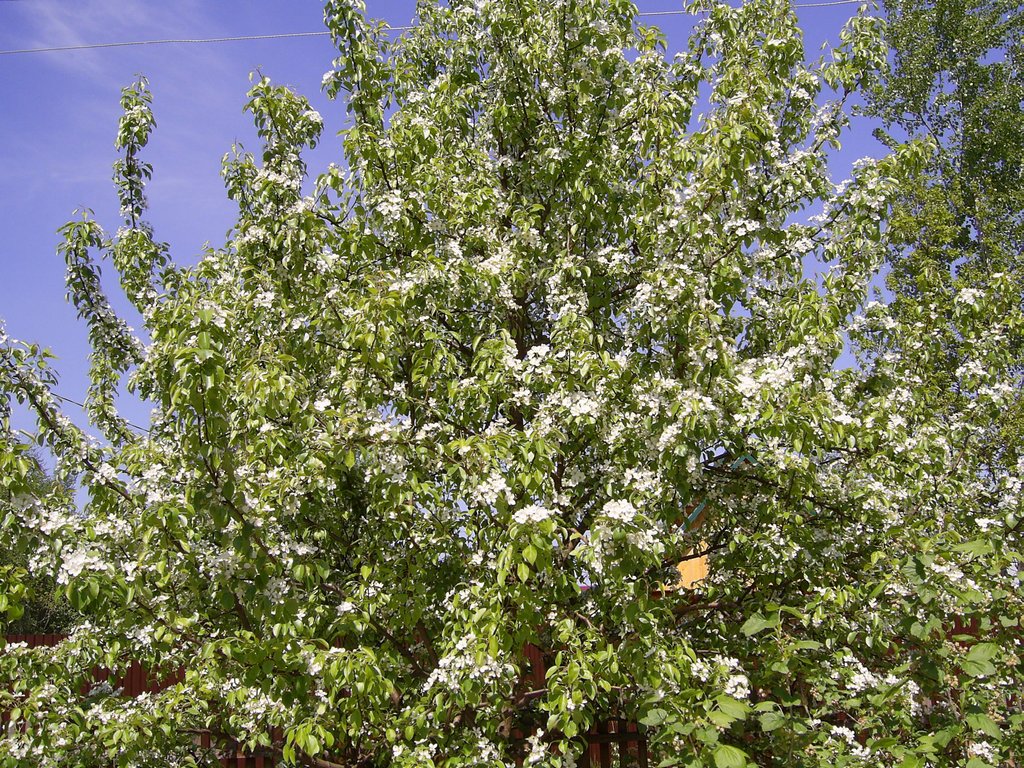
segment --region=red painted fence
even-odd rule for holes
[[[123,676],[111,680],[110,670],[96,669],[93,676],[97,682],[109,681],[114,688],[120,688],[124,696],[135,697],[145,692],[153,693],[177,682],[179,678],[158,680],[149,675],[141,664],[134,662]],[[233,743],[223,746],[214,744],[210,732],[202,732],[195,735],[196,744],[203,749],[213,751],[222,767],[229,768],[273,768],[277,762],[270,756],[263,754],[245,754]],[[29,647],[52,646],[64,639],[65,635],[49,634],[26,634],[22,635],[6,635],[7,643],[24,643]],[[8,713],[1,713],[0,722],[6,724],[8,720]]]
[[[580,768],[648,768],[647,740],[634,723],[620,718],[612,718],[595,725],[585,737],[588,746],[578,763]],[[233,743],[224,748],[215,745],[209,732],[196,733],[196,742],[201,748],[215,750],[221,766],[233,768],[273,768],[275,761],[269,754],[245,754]],[[135,697],[145,692],[156,692],[179,681],[179,677],[159,681],[150,676],[142,665],[133,662],[124,676],[111,681],[113,687],[120,688],[124,696]],[[531,665],[529,676],[535,688],[543,689],[545,685],[545,659],[541,650],[529,645],[525,650]],[[66,636],[53,634],[6,635],[7,643],[24,643],[29,647],[54,646]],[[95,672],[95,679],[102,682],[110,678],[110,670],[100,669]],[[0,721],[6,725],[8,715],[3,712]]]

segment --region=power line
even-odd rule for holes
[[[0,51],[0,55],[72,51],[123,47],[174,44],[196,44],[275,39],[327,36],[330,32],[297,32],[292,33],[206,38],[197,38],[163,39],[87,44],[8,50]]]
[[[831,2],[824,2],[810,3],[794,4],[793,8],[813,8],[855,4],[862,5],[868,5],[870,0],[834,0]]]
[[[84,410],[87,410],[87,405],[67,397],[51,392],[51,396],[59,400],[76,406]],[[130,427],[140,432],[149,433],[149,429],[135,424],[128,420],[124,420],[124,423]]]
[[[0,50],[0,56],[9,55],[56,52],[61,52],[143,46],[177,44],[209,44],[242,41],[268,40],[330,36],[330,32],[319,31],[315,32],[303,32],[200,38],[175,38],[71,45],[4,50]],[[868,0],[833,0],[829,2],[805,3],[794,4],[793,8],[815,8],[848,5],[866,5]],[[683,15],[691,15],[691,11],[683,10],[640,12],[637,17],[653,17]],[[408,31],[415,28],[411,26],[389,27],[385,31]]]
[[[815,8],[846,5],[866,5],[870,4],[871,0],[833,0],[829,2],[799,3],[793,3],[792,7],[796,9],[805,8]],[[692,15],[692,12],[687,10],[670,10],[666,11],[661,11],[641,12],[636,15],[639,17],[648,17],[682,15]]]

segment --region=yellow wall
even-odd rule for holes
[[[691,589],[708,575],[708,564],[707,555],[702,557],[685,560],[677,564],[677,569],[680,575],[680,578],[676,585],[676,588]]]

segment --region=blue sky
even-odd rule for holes
[[[116,197],[110,180],[120,89],[141,72],[151,81],[157,127],[145,157],[154,167],[154,178],[148,189],[156,238],[170,243],[172,256],[179,263],[193,263],[206,243],[221,245],[233,219],[219,174],[221,158],[236,140],[255,150],[257,146],[249,118],[242,111],[250,73],[257,68],[276,82],[289,84],[311,99],[327,120],[325,140],[311,158],[311,171],[340,158],[340,140],[334,134],[342,125],[344,105],[328,103],[320,94],[321,77],[336,54],[327,37],[195,45],[167,45],[0,56],[0,232],[0,313],[11,337],[43,344],[55,353],[62,380],[57,392],[81,401],[88,386],[86,333],[64,298],[64,261],[55,253],[57,230],[77,208],[92,208],[101,224],[112,232],[118,225]],[[219,0],[209,3],[195,0],[0,0],[0,50],[167,38],[200,38],[322,30],[322,6],[312,0]],[[857,5],[802,8],[799,12],[809,56],[816,57],[823,41],[837,41],[839,31]],[[370,14],[398,26],[412,22],[415,0],[368,0]],[[850,135],[836,163],[841,175],[853,159],[880,151],[866,126]],[[685,47],[689,22],[685,16],[662,16],[643,20],[663,27],[672,51]],[[637,0],[641,13],[680,9],[678,0]],[[142,404],[126,404],[127,416],[140,424],[149,420]],[[109,279],[114,306],[124,307]]]

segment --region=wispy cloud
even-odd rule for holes
[[[18,41],[22,47],[52,47],[175,37],[194,35],[207,29],[208,19],[198,0],[186,0],[172,4],[155,3],[144,0],[81,0],[71,3],[54,0],[41,1],[18,6],[22,30],[27,31],[29,38]],[[102,81],[113,77],[109,55],[101,51],[81,51],[72,56],[55,54],[48,59],[48,63]]]

